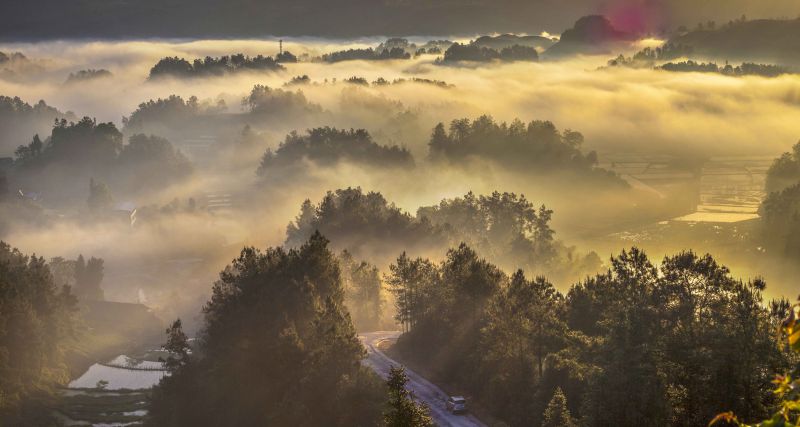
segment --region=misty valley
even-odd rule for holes
[[[30,9],[52,7],[50,0],[32,0],[30,4],[0,5],[0,14],[11,18],[0,30],[0,426],[486,426],[583,427],[606,426],[800,426],[800,102],[800,6],[781,0],[756,5],[734,0],[714,7],[627,0],[560,5],[546,1],[336,2],[328,17],[314,1],[288,2],[81,2],[62,15]]]

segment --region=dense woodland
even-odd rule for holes
[[[358,340],[349,314],[344,305],[345,299],[340,267],[325,238],[317,233],[297,249],[271,248],[265,251],[246,247],[214,284],[213,296],[203,309],[205,322],[198,346],[189,356],[180,332],[173,330],[167,345],[174,348],[178,359],[172,363],[173,374],[163,380],[156,390],[150,412],[151,424],[160,427],[176,426],[275,425],[338,426],[377,425],[380,421],[388,392],[374,374],[359,364],[365,352]]]
[[[347,250],[356,257],[365,259],[376,258],[382,255],[390,260],[392,248],[401,247],[417,250],[433,246],[441,242],[441,236],[428,221],[422,221],[403,211],[388,201],[382,194],[375,192],[364,193],[360,188],[348,188],[329,192],[317,205],[308,200],[302,204],[299,214],[287,227],[285,246],[296,247],[318,231],[330,239],[334,248],[338,250]],[[370,260],[374,262],[385,261],[379,258]]]
[[[293,132],[288,135],[275,151],[268,149],[264,155],[257,172],[261,176],[274,177],[278,174],[285,174],[292,167],[302,166],[302,162],[307,161],[319,166],[328,166],[344,161],[378,168],[393,167],[409,167],[414,165],[412,155],[406,149],[396,146],[383,146],[375,143],[369,133],[363,129],[341,130],[329,127],[310,129],[303,135]]]
[[[50,425],[50,415],[46,409],[54,398],[56,387],[69,381],[69,372],[65,362],[65,355],[77,337],[78,327],[76,316],[77,300],[67,284],[56,284],[45,260],[41,257],[24,255],[4,242],[0,242],[0,379],[0,421],[4,425]]]
[[[445,63],[462,61],[487,62],[496,60],[505,61],[538,61],[538,54],[535,48],[527,46],[517,45],[495,49],[475,43],[465,44],[455,43],[445,51],[443,59]]]
[[[675,45],[688,46],[694,55],[700,58],[737,61],[761,61],[789,66],[800,66],[800,56],[796,50],[792,41],[800,34],[800,19],[759,19],[749,20],[743,15],[739,18],[730,20],[723,25],[699,24],[695,29],[681,33],[671,38],[669,42]]]
[[[43,140],[36,134],[29,144],[19,146],[15,152],[14,165],[11,173],[16,182],[25,184],[25,188],[45,192],[54,199],[66,196],[95,178],[109,182],[113,187],[133,193],[143,189],[151,189],[166,182],[175,182],[188,176],[192,171],[192,165],[168,140],[156,136],[140,134],[133,134],[125,145],[123,135],[113,123],[98,123],[92,119],[85,117],[77,122],[57,121],[48,137]]]
[[[122,119],[124,132],[128,134],[137,133],[154,134],[178,141],[210,135],[221,138],[230,138],[234,132],[239,133],[247,124],[261,125],[295,123],[304,123],[311,120],[322,120],[329,117],[329,113],[324,110],[320,105],[309,100],[301,90],[290,90],[289,87],[299,85],[301,81],[297,81],[283,89],[257,84],[241,99],[239,112],[228,106],[222,99],[212,100],[200,100],[195,95],[186,99],[177,95],[171,95],[165,98],[152,99],[142,103],[126,117]]]
[[[748,76],[777,77],[787,74],[794,73],[793,68],[780,65],[744,62],[739,65],[732,65],[726,60],[724,65],[719,65],[714,62],[706,62],[689,59],[677,62],[668,62],[666,61],[682,58],[689,58],[693,56],[693,51],[691,47],[683,45],[675,45],[671,43],[667,43],[661,47],[653,48],[648,47],[630,57],[621,55],[607,62],[608,67],[649,68],[672,72],[691,72],[712,73],[735,77]]]
[[[763,241],[771,249],[782,255],[793,258],[800,254],[800,143],[794,145],[792,152],[785,153],[775,160],[768,171],[766,185],[767,196],[761,205],[760,211],[762,226]]]
[[[544,50],[556,42],[554,39],[542,36],[534,35],[526,35],[502,34],[495,36],[482,36],[477,38],[470,43],[478,46],[491,48],[496,50],[500,50],[511,47],[516,45],[535,48]]]
[[[402,48],[398,47],[393,48],[375,49],[370,48],[362,49],[351,49],[328,53],[321,56],[320,60],[326,62],[331,63],[354,60],[371,60],[410,59],[411,55]]]
[[[655,48],[647,47],[638,52],[632,57],[633,61],[642,62],[647,62],[668,61],[690,56],[693,52],[693,49],[689,46],[681,44],[675,44],[671,42],[667,42],[663,45]]]
[[[433,130],[429,145],[429,154],[432,159],[457,164],[469,158],[489,160],[508,168],[534,174],[555,173],[572,173],[592,178],[597,185],[610,185],[625,186],[625,183],[611,172],[597,167],[597,154],[593,151],[583,155],[581,148],[585,137],[579,132],[568,129],[560,132],[552,122],[536,120],[526,124],[517,119],[510,123],[498,123],[490,116],[481,116],[471,121],[467,118],[453,120],[447,128],[440,122]]]
[[[165,57],[150,69],[149,79],[155,79],[167,76],[180,78],[218,76],[241,71],[276,71],[285,69],[280,63],[271,57],[266,57],[262,55],[251,57],[240,54],[215,58],[208,56],[203,59],[196,59],[191,62],[185,59],[177,57]],[[288,58],[284,57],[285,62],[293,62]]]
[[[578,282],[562,295],[543,275],[528,279],[521,269],[509,275],[463,243],[448,251],[441,262],[401,254],[381,278],[394,296],[396,319],[406,331],[395,350],[414,366],[424,366],[438,380],[456,384],[508,425],[642,425],[657,420],[657,425],[699,425],[725,410],[733,410],[741,420],[770,417],[772,372],[787,371],[797,361],[776,345],[774,331],[790,310],[788,301],[765,302],[761,295],[765,288],[763,281],[741,282],[710,256],[684,252],[654,264],[636,247],[612,259],[609,271]],[[211,299],[203,310],[205,322],[199,341],[191,348],[178,320],[168,331],[167,347],[173,354],[166,363],[173,375],[164,379],[153,395],[149,423],[160,426],[286,423],[298,425],[430,425],[425,408],[411,405],[401,370],[394,370],[386,386],[357,362],[363,355],[347,306],[357,307],[353,319],[376,323],[382,306],[378,269],[345,253],[334,256],[327,240],[317,232],[297,249],[271,248],[264,252],[249,247],[220,274]],[[41,259],[26,257],[6,246],[2,289],[19,289],[2,300],[11,316],[5,325],[17,325],[27,316],[36,320],[26,337],[41,335],[41,348],[26,344],[8,328],[0,341],[10,356],[7,360],[19,382],[3,383],[17,400],[4,400],[3,418],[10,421],[46,415],[39,410],[65,375],[58,367],[74,331],[74,303],[67,284],[61,291],[54,283],[65,278],[83,290],[102,279],[102,260],[52,261],[49,266]],[[20,370],[17,360],[39,360],[31,371]],[[31,351],[51,355],[44,359],[30,358]],[[235,391],[245,385],[249,391],[246,399]],[[40,311],[14,311],[32,304]]]
[[[792,42],[793,38],[800,33],[800,19],[758,20],[749,20],[743,15],[719,26],[715,21],[702,22],[690,31],[683,25],[663,45],[654,48],[646,47],[628,58],[622,55],[608,63],[613,66],[650,67],[681,59],[685,61],[669,65],[670,71],[703,71],[718,72],[729,75],[761,75],[769,77],[786,73],[800,65],[800,60]],[[729,66],[728,62],[742,62],[741,66]],[[726,66],[717,66],[714,60],[721,62],[725,61]]]
[[[680,72],[704,72],[717,73],[732,76],[741,76],[756,75],[766,77],[776,77],[788,73],[788,70],[782,67],[774,65],[764,64],[744,63],[738,66],[733,66],[729,64],[721,67],[714,63],[700,63],[689,60],[682,62],[674,63],[670,62],[657,67],[665,71]]]
[[[136,109],[130,115],[122,118],[123,128],[126,132],[139,132],[152,131],[161,132],[190,127],[198,121],[223,112],[227,107],[224,102],[220,103],[201,102],[197,97],[192,96],[185,100],[177,95],[171,95],[165,98],[151,99],[145,102],[140,103]]]
[[[740,282],[710,256],[685,252],[666,258],[655,266],[642,251],[634,248],[612,258],[610,270],[577,283],[565,294],[559,293],[544,276],[528,277],[520,270],[508,275],[465,244],[450,250],[441,263],[402,254],[392,266],[386,281],[396,296],[397,318],[408,331],[398,342],[398,351],[414,366],[422,366],[435,374],[437,380],[458,385],[508,425],[545,425],[554,404],[567,400],[567,411],[583,425],[705,425],[715,414],[731,408],[745,420],[767,416],[772,396],[769,386],[773,373],[788,368],[789,357],[776,346],[774,332],[777,324],[787,315],[788,303],[784,301],[765,306],[761,295],[765,285],[762,281]]]
[[[355,256],[383,266],[387,265],[398,246],[412,253],[435,254],[466,241],[495,263],[509,269],[521,268],[549,274],[560,281],[569,280],[598,271],[602,262],[594,252],[584,254],[556,239],[550,223],[553,212],[544,206],[537,207],[523,196],[512,193],[495,192],[481,197],[470,192],[463,197],[442,200],[438,205],[419,208],[415,216],[403,211],[376,192],[365,193],[358,187],[331,191],[316,206],[308,199],[302,206],[297,218],[288,226],[286,245],[290,247],[300,244],[317,230],[329,238],[335,248],[349,251]]]
[[[775,329],[791,310],[788,301],[765,302],[761,295],[766,285],[761,281],[743,282],[735,279],[709,255],[682,252],[655,265],[636,247],[613,258],[609,271],[579,282],[563,295],[544,277],[528,278],[521,270],[509,275],[464,244],[448,251],[441,263],[400,254],[383,279],[395,297],[398,320],[406,332],[398,343],[398,352],[414,366],[423,366],[440,381],[456,384],[509,425],[701,425],[723,411],[732,410],[743,420],[770,417],[772,373],[788,370],[795,360],[776,345]],[[263,253],[248,247],[220,276],[211,301],[204,310],[206,325],[197,351],[178,350],[172,363],[174,376],[163,381],[154,398],[152,418],[156,425],[221,425],[233,419],[246,424],[277,421],[305,425],[374,425],[387,392],[356,363],[361,351],[345,308],[345,282],[352,280],[353,262],[345,260],[351,279],[344,279],[338,259],[327,249],[327,240],[317,233],[297,250],[270,249]],[[227,387],[239,387],[246,383],[254,398],[232,400]],[[311,382],[332,384],[324,389],[305,387]],[[361,263],[367,274],[375,282],[375,269]],[[254,367],[270,381],[261,381],[252,374]],[[200,398],[203,408],[226,408],[207,412],[195,406]],[[360,410],[335,411],[337,404]],[[172,330],[168,345],[180,340]]]
[[[0,139],[0,157],[10,156],[20,143],[22,141],[29,139],[32,135],[40,132],[49,131],[56,119],[64,119],[73,120],[77,118],[70,112],[63,112],[41,100],[32,105],[24,101],[18,97],[0,96],[0,131],[4,137]]]
[[[262,85],[255,85],[248,96],[242,100],[242,105],[247,107],[248,111],[254,116],[271,117],[284,117],[319,114],[323,112],[322,107],[312,102],[308,101],[302,91],[293,92],[288,90],[279,89],[275,89]]]

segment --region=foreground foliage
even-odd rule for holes
[[[774,387],[774,393],[778,401],[773,413],[765,420],[753,425],[742,422],[732,411],[719,414],[710,422],[710,426],[724,422],[742,427],[788,427],[800,425],[800,303],[788,308],[789,313],[787,318],[781,323],[780,334],[786,340],[781,344],[786,346],[795,356],[795,365],[792,370],[782,375],[777,375],[773,381]]]
[[[399,367],[391,366],[389,376],[387,382],[390,397],[388,405],[388,410],[384,412],[384,425],[387,427],[433,427],[434,424],[429,415],[429,408],[423,404],[417,404],[413,399],[413,394],[405,388],[408,378],[403,367]]]
[[[364,352],[345,308],[340,269],[335,257],[328,249],[328,241],[316,233],[298,249],[271,248],[263,252],[253,248],[245,248],[237,259],[222,272],[213,289],[213,296],[203,309],[205,322],[197,347],[189,358],[184,351],[179,361],[172,361],[173,375],[164,379],[154,392],[150,415],[150,424],[160,426],[293,425],[304,426],[357,426],[374,425],[379,422],[386,391],[377,378],[360,365]],[[184,340],[179,331],[181,324],[173,324],[170,336],[171,347],[181,347]]]
[[[77,301],[68,286],[56,287],[44,258],[24,255],[4,242],[0,242],[0,425],[41,425],[46,422],[49,413],[42,408],[54,395],[56,386],[65,384],[70,379],[65,359],[68,341],[75,336],[76,330],[75,314]]]
[[[601,261],[593,252],[584,256],[555,238],[555,231],[549,226],[553,212],[544,206],[537,207],[523,195],[496,192],[486,195],[476,195],[471,192],[462,197],[442,200],[439,204],[420,208],[415,216],[407,213],[385,199],[381,193],[373,192],[364,193],[360,188],[347,188],[328,193],[319,204],[315,205],[308,200],[302,204],[300,214],[287,227],[286,246],[298,246],[317,230],[329,238],[336,249],[346,249],[354,255],[380,265],[387,265],[399,246],[410,253],[425,254],[441,253],[449,247],[465,242],[502,268],[510,270],[522,267],[530,271],[545,273],[559,280],[569,280],[598,271]]]
[[[761,294],[766,285],[760,280],[745,283],[731,278],[728,270],[709,256],[685,252],[666,258],[656,267],[641,250],[634,248],[612,259],[610,270],[574,285],[565,296],[543,277],[528,279],[521,270],[509,277],[465,245],[449,251],[445,260],[438,265],[428,260],[400,255],[386,279],[396,297],[399,319],[408,331],[397,343],[401,355],[434,371],[435,380],[457,385],[511,426],[543,425],[570,412],[586,426],[702,425],[724,408],[731,408],[747,420],[767,415],[772,398],[769,372],[786,365],[786,357],[775,345],[773,333],[779,311],[766,309]],[[563,390],[564,400],[555,396],[557,388]]]

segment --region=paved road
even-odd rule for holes
[[[430,407],[431,416],[437,425],[443,427],[486,427],[486,425],[470,414],[454,415],[446,410],[446,393],[422,377],[410,370],[406,369],[409,380],[407,387],[414,395],[416,399],[425,403]],[[387,356],[378,347],[378,343],[385,340],[397,338],[401,332],[393,331],[363,333],[359,336],[367,350],[368,355],[363,363],[375,371],[384,378],[388,376],[390,365],[401,365]]]

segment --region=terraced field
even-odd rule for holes
[[[647,190],[666,198],[672,188],[681,185],[692,188],[696,196],[696,204],[688,209],[687,213],[671,219],[675,221],[688,222],[731,223],[750,220],[758,217],[757,210],[764,197],[764,184],[767,170],[772,162],[772,157],[746,156],[709,158],[694,171],[669,156],[647,156],[631,154],[614,154],[606,157],[605,162],[601,165],[618,173],[634,187]]]
[[[58,418],[67,426],[117,427],[142,425],[143,420],[147,413],[147,400],[153,386],[157,385],[163,376],[167,374],[161,362],[156,361],[159,352],[151,352],[141,358],[133,358],[121,355],[107,362],[94,364],[82,375],[70,383],[68,388],[61,390],[61,398],[58,406],[54,409]]]
[[[56,410],[63,424],[67,426],[91,426],[100,427],[133,426],[142,425],[143,418],[147,413],[147,401],[150,391],[149,389],[137,390],[119,390],[115,391],[90,389],[64,389],[61,393],[61,404]]]

